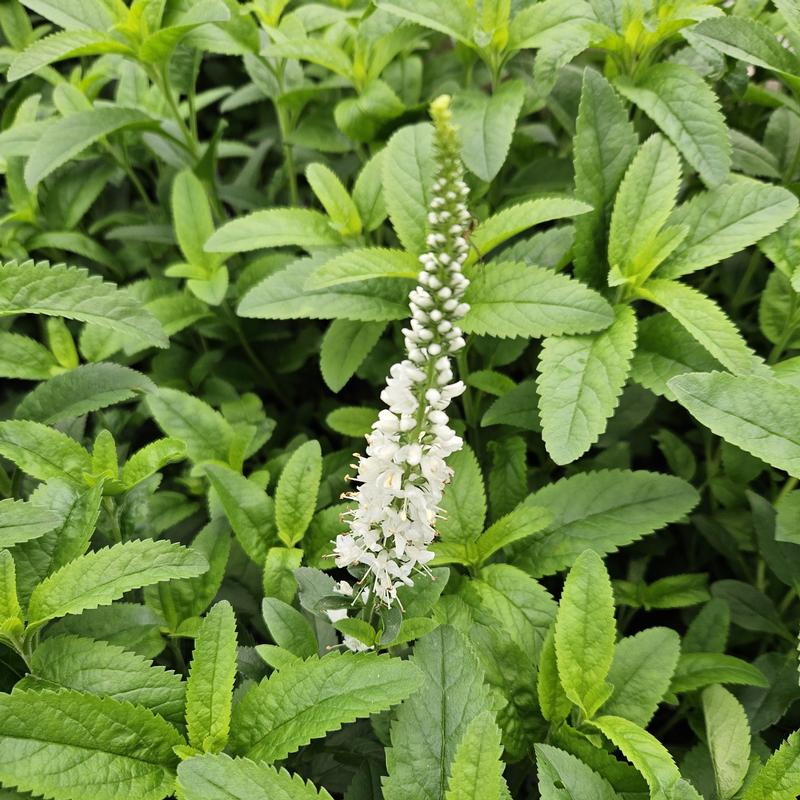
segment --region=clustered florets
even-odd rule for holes
[[[469,282],[461,271],[470,247],[466,239],[470,218],[465,202],[468,195],[455,130],[450,119],[449,98],[442,97],[432,103],[438,172],[429,206],[427,243],[429,250],[420,257],[419,285],[409,294],[410,326],[403,330],[408,358],[392,366],[381,398],[386,405],[367,438],[366,456],[358,459],[357,490],[345,496],[356,504],[348,514],[349,533],[337,536],[334,552],[337,566],[367,568],[361,583],[373,591],[376,601],[390,607],[396,600],[398,587],[413,584],[412,575],[435,557],[429,547],[435,536],[435,524],[444,488],[452,473],[444,460],[462,447],[462,440],[449,426],[446,408],[465,388],[461,381],[454,382],[450,358],[466,345],[457,322],[470,308],[462,299]]]

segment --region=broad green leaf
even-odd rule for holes
[[[306,286],[311,290],[322,289],[334,286],[376,278],[402,278],[416,280],[420,270],[419,261],[412,255],[400,250],[380,248],[364,248],[351,250],[327,261],[307,278]]]
[[[347,383],[379,340],[386,326],[381,322],[361,322],[342,319],[333,321],[323,337],[320,352],[320,369],[326,385],[334,392],[340,391]]]
[[[115,13],[113,5],[102,0],[23,0],[22,5],[63,28],[67,30],[105,30],[119,21],[119,12]]]
[[[534,9],[532,5],[514,13],[509,28],[509,40],[507,46],[509,50],[517,50],[525,48],[541,48],[562,35],[566,26],[575,21],[592,17],[592,9],[590,5],[579,0],[575,2],[565,2],[561,0],[544,0]]]
[[[178,765],[178,778],[182,799],[187,800],[332,800],[326,789],[317,790],[310,782],[305,782],[299,775],[291,775],[283,769],[279,770],[269,765],[242,758],[232,758],[223,754],[194,756]]]
[[[481,419],[481,427],[496,425],[508,425],[529,430],[540,432],[541,428],[538,417],[537,408],[539,397],[535,380],[529,379],[522,382],[513,389],[492,403]]]
[[[664,137],[656,134],[648,139],[639,149],[623,177],[617,193],[610,224],[608,258],[611,269],[633,282],[645,278],[655,243],[674,206],[681,179],[681,166],[679,154]]]
[[[87,322],[126,335],[141,346],[167,347],[167,338],[158,321],[130,293],[102,280],[99,276],[89,274],[87,270],[63,265],[50,266],[47,262],[9,262],[0,266],[0,317],[24,314],[38,314]]]
[[[214,752],[221,750],[226,745],[230,727],[232,696],[237,664],[237,648],[236,621],[232,606],[226,601],[221,601],[212,607],[203,620],[196,637],[190,671],[186,687],[186,721],[189,744],[199,750]]]
[[[797,210],[798,201],[792,193],[785,189],[742,177],[738,177],[712,190],[700,193],[674,211],[669,220],[670,224],[685,225],[690,229],[687,236],[658,268],[657,275],[663,278],[676,278],[717,263],[770,234],[791,218]]]
[[[535,749],[539,788],[541,800],[581,800],[591,798],[595,800],[617,800],[618,796],[608,782],[585,763],[573,755],[550,745],[536,743]]]
[[[214,460],[227,463],[235,432],[230,424],[221,414],[199,398],[178,390],[166,387],[160,387],[157,393],[149,395],[146,402],[151,414],[162,431],[169,437],[183,441],[186,445],[189,458],[196,462]]]
[[[470,237],[471,248],[466,263],[471,264],[514,236],[536,225],[553,220],[582,215],[590,211],[592,207],[578,200],[561,197],[550,197],[530,200],[513,205],[491,216],[476,226]]]
[[[734,324],[713,300],[693,288],[677,282],[653,278],[637,291],[640,296],[662,307],[670,314],[721,364],[735,373],[746,375],[764,370],[762,361],[749,347]]]
[[[491,465],[488,477],[488,485],[491,515],[490,519],[495,520],[509,513],[524,499],[529,487],[527,469],[527,444],[521,436],[511,436],[490,442],[488,448],[491,455]]]
[[[216,464],[205,464],[204,469],[220,501],[237,539],[249,558],[259,565],[263,565],[268,550],[275,542],[276,533],[274,503],[264,490],[227,466]]]
[[[221,226],[205,243],[205,251],[212,253],[235,253],[267,248],[294,246],[305,249],[335,246],[341,243],[340,237],[334,230],[326,216],[316,210],[293,208],[271,208],[266,210],[253,212],[243,217],[235,219]]]
[[[275,492],[275,519],[278,535],[286,545],[290,546],[299,541],[307,529],[315,510],[318,491],[322,470],[322,459],[320,446],[317,441],[311,440],[298,447],[292,454],[281,473]]]
[[[354,184],[352,195],[365,229],[369,232],[378,228],[387,216],[387,211],[383,193],[382,166],[385,152],[381,150],[369,159],[359,173]]]
[[[616,193],[622,178],[638,146],[636,134],[619,97],[608,82],[595,69],[587,68],[584,72],[581,96],[575,136],[573,141],[576,197],[592,206],[592,211],[575,218],[575,234],[574,257],[576,276],[594,286],[604,285],[607,250],[607,233],[611,214],[610,204]],[[560,3],[560,8],[573,8],[573,3]],[[538,12],[541,6],[537,5],[530,10]]]
[[[390,138],[382,158],[384,200],[393,227],[403,247],[412,255],[418,255],[426,251],[427,216],[435,167],[433,159],[433,130],[431,124],[422,123],[402,128]]]
[[[208,200],[201,182],[191,170],[185,170],[177,174],[172,185],[171,208],[176,237],[182,253],[189,263],[211,270],[215,265],[216,259],[203,250],[205,243],[214,232],[214,225]]]
[[[270,276],[247,292],[241,301],[237,311],[240,316],[270,319],[346,319],[354,321],[375,322],[403,319],[408,315],[407,293],[412,284],[397,280],[382,279],[350,283],[343,286],[317,290],[308,290],[304,287],[309,277],[323,262],[318,259],[303,259]]]
[[[353,68],[351,60],[343,50],[331,42],[321,39],[306,38],[308,39],[293,39],[276,42],[271,50],[274,55],[285,58],[307,61],[322,66],[343,77],[348,79],[352,76]]]
[[[743,795],[743,800],[794,800],[800,791],[800,732],[796,731],[789,736],[771,756],[752,782],[747,787]]]
[[[504,789],[501,733],[491,712],[485,711],[473,718],[466,728],[455,752],[449,773],[448,784],[445,800],[471,800],[500,798],[503,787]]]
[[[601,554],[612,552],[668,524],[679,520],[697,504],[700,497],[690,484],[676,477],[645,471],[605,470],[576,474],[544,487],[526,498],[525,504],[548,509],[554,514],[554,521],[541,533],[529,538],[517,547],[513,562],[535,577],[552,574],[570,566],[585,549],[590,548]]]
[[[392,748],[389,752],[388,775],[382,783],[385,800],[444,800],[448,775],[459,744],[472,720],[489,708],[489,693],[483,679],[483,672],[473,652],[462,635],[451,626],[443,625],[419,640],[415,647],[413,661],[424,677],[422,687],[401,706],[391,727]]]
[[[293,602],[298,589],[298,585],[294,572],[300,567],[303,557],[303,550],[288,546],[284,547],[276,546],[269,549],[264,563],[263,582],[263,590],[265,597],[275,597],[288,604]]]
[[[607,678],[615,690],[603,707],[604,713],[622,717],[642,727],[646,727],[667,691],[680,654],[680,638],[675,631],[665,628],[651,628],[620,640],[615,648],[613,661]]]
[[[49,796],[55,800],[127,800],[160,800],[173,790],[175,770],[179,759],[172,750],[184,741],[174,727],[145,708],[77,691],[46,692],[21,690],[8,694],[0,694],[0,781],[6,786]]]
[[[465,0],[457,0],[444,6],[436,0],[378,0],[377,7],[424,26],[445,34],[472,47],[473,27],[477,20],[474,6]]]
[[[0,331],[0,377],[30,380],[46,380],[62,370],[52,353],[40,343],[30,337],[5,331]]]
[[[248,691],[235,706],[231,726],[231,750],[235,753],[269,763],[282,759],[302,746],[347,722],[387,709],[409,696],[420,684],[419,671],[408,662],[393,658],[371,654],[331,653],[320,659],[308,659],[292,669],[274,672]]]
[[[19,620],[20,630],[22,626],[23,613],[19,603],[17,592],[15,566],[14,560],[9,550],[1,550],[0,555],[0,627],[10,620]]]
[[[69,31],[60,31],[33,42],[21,53],[14,58],[6,75],[9,81],[15,81],[33,73],[50,64],[67,58],[114,53],[131,55],[133,51],[130,47],[102,32],[91,30],[73,30]]]
[[[675,786],[681,779],[680,773],[667,749],[652,735],[637,725],[620,717],[610,715],[597,718],[591,723],[608,738],[639,771],[646,780],[651,792],[651,797],[666,800],[673,797],[672,793]],[[693,796],[699,798],[696,794],[684,795],[687,799]]]
[[[469,333],[506,337],[536,337],[589,332],[606,328],[613,322],[613,311],[608,303],[598,294],[577,281],[545,269],[514,262],[502,262],[478,268],[465,295],[465,301],[472,306],[462,322],[462,328]]]
[[[319,163],[312,163],[306,169],[306,179],[330,218],[335,229],[343,236],[356,236],[361,233],[362,224],[357,207],[338,177],[329,167]]]
[[[690,30],[690,36],[726,54],[750,64],[768,69],[784,76],[791,76],[797,72],[796,63],[789,52],[782,47],[774,33],[757,19],[734,16],[721,16],[716,18],[705,20]]]
[[[83,472],[91,472],[91,458],[85,449],[73,439],[57,430],[40,423],[24,420],[0,420],[0,454],[12,461],[24,472],[38,480],[45,481],[56,478],[78,486],[84,485]]]
[[[438,535],[442,541],[464,543],[477,540],[483,530],[487,510],[486,495],[480,466],[474,453],[467,444],[449,457],[448,464],[454,472],[450,482],[445,488],[441,503],[444,514],[437,526]]]
[[[672,679],[670,690],[675,693],[692,691],[713,684],[727,684],[759,686],[763,687],[769,685],[766,676],[756,667],[738,658],[721,653],[687,652],[681,655]]]
[[[674,401],[675,396],[668,386],[668,382],[672,377],[688,372],[713,371],[721,366],[695,338],[674,318],[665,312],[661,312],[642,319],[639,325],[637,347],[632,360],[631,373],[633,380],[653,392]]]
[[[360,438],[367,435],[378,418],[378,409],[362,406],[341,406],[328,414],[325,419],[325,423],[333,430],[345,436],[356,437]]]
[[[593,335],[555,337],[546,339],[541,350],[537,386],[539,394],[539,408],[544,442],[549,454],[557,464],[570,463],[587,451],[605,429],[607,421],[614,412],[627,379],[636,340],[636,318],[631,306],[618,306],[615,310],[615,320],[609,328]]]
[[[184,711],[185,685],[178,674],[155,665],[142,656],[106,642],[73,635],[62,635],[47,639],[34,651],[31,661],[32,673],[27,687],[54,691],[64,688],[112,698],[145,707],[176,725],[182,724]]]
[[[138,484],[170,463],[184,459],[186,455],[186,447],[182,440],[166,437],[152,441],[131,455],[122,468],[120,478],[125,489],[129,489]]]
[[[730,169],[731,147],[727,128],[716,95],[696,71],[685,65],[674,63],[661,63],[649,67],[634,84],[627,79],[619,80],[616,85],[620,92],[639,107],[673,142],[688,162],[700,175],[705,184],[712,188],[725,180]]]
[[[616,634],[613,593],[608,575],[601,558],[594,551],[586,550],[576,559],[565,581],[555,625],[554,641],[560,680],[566,694],[590,719],[608,697],[612,688],[606,681],[613,657]]]
[[[491,96],[476,90],[463,91],[456,94],[453,103],[453,120],[458,129],[463,162],[470,171],[483,181],[490,182],[495,178],[506,160],[526,90],[520,80],[511,80],[501,84]]]
[[[706,373],[691,373],[673,378],[669,384],[679,401],[697,420],[727,441],[791,475],[800,477],[800,423],[796,411],[800,406],[800,389],[775,379],[752,376],[735,376],[719,372]]]
[[[19,543],[38,538],[58,527],[61,521],[60,516],[52,510],[45,506],[40,506],[34,503],[11,499],[0,500],[0,549],[8,549]]]
[[[499,519],[484,532],[477,541],[477,551],[476,556],[479,564],[489,559],[494,553],[515,542],[526,538],[544,529],[552,520],[552,516],[549,511],[528,506],[518,508]]]
[[[148,540],[136,540],[118,544],[76,558],[41,582],[32,593],[28,612],[29,624],[37,627],[54,618],[109,604],[127,591],[163,581],[200,575],[208,569],[208,563],[202,555],[172,542]]]
[[[289,651],[300,658],[308,658],[317,655],[318,648],[316,637],[310,623],[303,614],[290,605],[274,597],[265,597],[262,604],[262,614],[272,637],[277,645]]]
[[[20,402],[15,412],[17,418],[50,424],[70,419],[156,391],[156,387],[148,377],[136,371],[118,364],[85,364],[41,383]]]
[[[103,107],[74,113],[54,123],[48,127],[27,162],[25,168],[25,183],[31,189],[63,164],[78,155],[91,145],[103,138],[119,131],[133,128],[150,129],[157,127],[157,122],[145,113],[136,109],[117,107]]]
[[[705,689],[702,694],[702,700],[706,731],[707,742],[713,766],[718,800],[729,800],[740,788],[748,771],[749,766],[751,733],[745,711],[739,702],[730,692],[718,685],[714,685]]]

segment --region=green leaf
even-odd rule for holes
[[[317,640],[311,625],[304,615],[288,604],[274,597],[265,597],[262,604],[262,612],[270,633],[277,645],[304,659],[316,656],[318,649]]]
[[[542,645],[538,667],[536,688],[540,709],[544,719],[554,725],[566,720],[572,710],[572,704],[566,695],[559,679],[553,632],[555,626],[551,626],[548,630]]]
[[[54,618],[109,604],[127,591],[163,581],[200,575],[208,569],[208,563],[202,555],[172,542],[145,539],[121,543],[76,558],[41,582],[32,593],[28,611],[29,625],[37,627]]]
[[[490,558],[494,553],[515,542],[526,538],[544,529],[552,520],[552,515],[545,509],[526,506],[518,508],[499,519],[484,532],[477,540],[477,563],[481,564]]]
[[[440,505],[443,510],[443,518],[438,522],[437,529],[441,541],[467,542],[477,540],[483,530],[487,512],[486,495],[480,466],[472,449],[466,443],[462,449],[452,454],[448,460],[448,464],[454,472],[450,482],[445,488]]]
[[[0,780],[5,786],[48,796],[57,800],[119,800],[123,797],[135,797],[139,800],[160,800],[173,790],[175,770],[178,760],[172,749],[184,742],[174,727],[145,708],[77,691],[65,690],[58,693],[20,690],[9,694],[0,694]]]
[[[222,225],[205,243],[205,251],[212,253],[237,253],[266,248],[294,246],[306,249],[317,247],[335,246],[341,243],[339,235],[335,232],[326,216],[316,210],[293,208],[272,208],[265,210],[257,211]]]
[[[575,137],[573,141],[576,197],[592,206],[592,211],[575,218],[574,260],[576,276],[594,286],[605,284],[605,266],[607,253],[607,232],[610,220],[610,204],[616,193],[623,176],[637,149],[638,141],[632,125],[619,97],[609,83],[595,69],[587,68],[584,73]],[[571,8],[573,4],[567,2],[560,7]]]
[[[340,391],[347,383],[379,340],[386,326],[384,322],[361,322],[342,319],[333,321],[323,337],[320,352],[320,369],[326,385],[334,392]]]
[[[61,635],[46,639],[34,652],[31,661],[32,674],[26,680],[29,684],[25,687],[55,691],[63,688],[103,696],[145,707],[176,725],[183,723],[185,686],[180,676],[152,663],[140,655],[102,641],[73,635]]]
[[[0,331],[0,377],[30,380],[46,380],[56,374],[62,369],[50,351],[40,343],[29,337],[5,331]]]
[[[302,39],[279,41],[275,43],[273,52],[278,57],[307,61],[322,66],[343,77],[349,79],[353,72],[353,66],[350,59],[342,49],[334,44],[323,39],[309,39]]]
[[[112,363],[83,365],[41,383],[20,402],[15,412],[17,417],[47,424],[51,424],[79,416],[156,391],[156,387],[148,377],[127,367]]]
[[[324,319],[346,319],[355,321],[376,322],[403,319],[409,314],[407,296],[410,284],[394,279],[381,279],[351,283],[338,287],[316,290],[305,289],[306,282],[313,272],[323,263],[318,259],[303,259],[270,276],[247,292],[241,301],[237,311],[240,316],[270,319],[294,319],[301,318]]]
[[[611,269],[634,282],[647,276],[649,263],[656,241],[674,206],[681,179],[681,165],[678,153],[662,136],[656,134],[648,139],[639,149],[623,177],[617,193],[610,224],[608,258]]]
[[[770,757],[751,783],[747,787],[743,795],[743,800],[794,800],[800,790],[800,732],[793,732]]]
[[[186,457],[186,447],[182,440],[167,437],[152,441],[131,455],[121,470],[120,480],[126,490],[134,487],[170,463],[182,460]]]
[[[524,498],[529,488],[527,470],[527,444],[521,436],[512,436],[489,442],[489,448],[492,460],[488,478],[491,519],[496,519],[512,511]]]
[[[234,753],[269,763],[282,759],[313,739],[320,737],[348,722],[387,709],[400,702],[420,685],[419,673],[408,661],[371,654],[331,653],[321,659],[311,658],[291,669],[274,672],[248,691],[234,707],[231,729],[231,748]]]
[[[444,800],[471,800],[500,798],[504,787],[501,734],[492,713],[485,711],[472,719],[463,734],[454,755],[449,774],[448,785]]]
[[[450,4],[444,6],[436,0],[377,0],[376,6],[410,21],[441,32],[471,47],[473,28],[477,20],[474,6],[465,0],[455,0]]]
[[[462,91],[455,95],[453,102],[453,122],[457,126],[461,147],[461,156],[466,167],[481,180],[491,182],[501,169],[507,157],[525,93],[523,81],[513,80],[501,84],[491,96],[476,90]]]
[[[128,336],[140,346],[167,347],[167,339],[159,323],[133,296],[83,269],[61,265],[50,266],[47,262],[12,262],[0,265],[0,317],[33,314],[66,318],[90,323]]]
[[[763,369],[763,362],[749,347],[734,324],[714,301],[693,288],[677,282],[658,279],[653,279],[637,292],[640,296],[662,307],[669,313],[715,358],[724,366],[735,373],[749,374]]]
[[[183,800],[332,800],[326,789],[317,789],[309,782],[305,782],[299,775],[291,775],[283,769],[279,770],[271,766],[241,758],[232,758],[224,754],[214,755],[209,754],[188,759],[178,766],[178,780]]]
[[[184,170],[176,175],[172,186],[171,207],[177,241],[183,255],[190,264],[199,266],[207,270],[212,270],[218,261],[203,250],[205,243],[214,232],[214,225],[209,202],[201,182],[191,170]]]
[[[675,278],[715,264],[763,238],[779,228],[795,214],[799,203],[794,195],[785,189],[738,176],[719,187],[696,195],[673,212],[669,220],[670,224],[687,225],[689,234],[658,269],[658,277]]]
[[[378,409],[360,406],[342,406],[329,413],[326,417],[325,422],[331,429],[345,436],[356,437],[362,437],[367,435],[378,418]]]
[[[646,471],[606,470],[576,474],[549,485],[527,497],[524,504],[549,509],[554,515],[554,521],[541,533],[529,538],[518,548],[513,562],[535,577],[551,574],[570,566],[585,549],[590,548],[602,555],[611,552],[656,530],[671,522],[679,520],[697,504],[699,496],[689,483],[675,477]]]
[[[586,717],[591,718],[608,697],[612,688],[606,681],[613,657],[616,634],[613,593],[608,575],[601,558],[594,551],[586,550],[577,558],[565,581],[555,625],[555,647],[560,681],[568,698],[581,708]]]
[[[201,399],[175,389],[160,387],[157,393],[149,395],[146,402],[151,414],[161,430],[168,436],[184,442],[190,459],[196,463],[213,459],[227,464],[235,431],[225,418]]]
[[[673,677],[670,689],[673,693],[689,692],[713,684],[731,684],[759,686],[763,687],[769,685],[766,676],[756,667],[738,658],[720,653],[687,652],[681,655]]]
[[[514,236],[536,225],[553,220],[582,215],[590,211],[590,206],[578,200],[560,197],[549,197],[530,200],[513,205],[493,215],[476,226],[470,237],[471,248],[466,263],[471,264]]]
[[[412,255],[418,255],[426,251],[427,215],[435,169],[433,154],[433,130],[431,124],[422,123],[402,128],[389,139],[382,159],[384,199],[392,225],[403,247]]]
[[[716,795],[719,800],[728,800],[736,793],[743,783],[749,767],[751,733],[745,711],[739,702],[730,692],[718,685],[714,685],[705,689],[702,694],[702,700],[708,747],[713,765],[716,787]]]
[[[382,782],[385,800],[444,800],[448,776],[459,744],[473,719],[490,708],[488,688],[484,683],[482,670],[474,654],[464,638],[451,626],[443,625],[417,641],[412,661],[422,673],[424,680],[422,687],[401,706],[391,727],[392,748],[389,752],[388,777]]]
[[[608,680],[614,688],[614,692],[603,707],[604,713],[622,717],[642,727],[646,727],[667,692],[680,655],[680,638],[675,631],[665,628],[650,628],[635,635],[621,639],[616,646]]]
[[[18,420],[0,420],[0,454],[14,462],[19,469],[38,480],[45,481],[55,478],[80,486],[84,485],[83,472],[91,472],[91,458],[85,449],[73,439],[59,431],[37,422]]]
[[[108,53],[132,54],[131,48],[107,34],[92,30],[74,30],[70,31],[60,31],[33,42],[14,58],[6,75],[9,81],[18,80],[60,60],[82,56],[97,55]]]
[[[281,473],[275,492],[275,519],[277,526],[278,535],[288,548],[299,541],[307,529],[315,510],[322,469],[322,459],[320,445],[316,440],[311,440],[298,447],[292,454]]]
[[[507,46],[509,50],[517,50],[527,48],[540,48],[561,37],[566,27],[576,20],[591,18],[593,14],[591,6],[583,2],[564,2],[564,0],[544,0],[538,8],[527,7],[515,13],[509,27],[509,41]]]
[[[362,248],[348,251],[326,262],[309,277],[306,283],[308,289],[314,290],[376,278],[402,278],[416,280],[420,270],[418,261],[413,255],[400,250],[381,248]]]
[[[357,207],[338,177],[331,169],[320,163],[311,163],[306,169],[306,178],[311,188],[328,214],[335,229],[343,236],[356,236],[361,233],[362,224]]]
[[[653,736],[635,724],[619,717],[609,715],[597,718],[591,723],[597,728],[613,743],[644,777],[651,791],[651,797],[665,800],[674,796],[672,792],[675,786],[681,779],[680,773],[666,748]],[[696,794],[683,797],[700,797]]]
[[[384,152],[382,149],[369,159],[359,173],[355,182],[352,195],[364,227],[368,231],[372,231],[378,228],[387,216],[387,211],[383,191],[382,176]]]
[[[462,321],[462,328],[469,333],[507,337],[536,337],[589,332],[606,328],[613,322],[613,311],[608,303],[598,294],[577,281],[549,270],[514,262],[501,262],[478,268],[465,295],[465,300],[472,307]]]
[[[0,553],[0,627],[4,627],[9,620],[19,620],[20,630],[22,626],[23,613],[19,603],[16,584],[15,563],[10,551],[3,549]]]
[[[800,389],[775,379],[752,376],[735,376],[725,373],[713,372],[709,373],[691,373],[673,378],[669,384],[681,404],[700,422],[727,441],[793,476],[800,476],[800,421],[796,413],[800,403]]]
[[[189,744],[199,750],[214,752],[223,749],[227,742],[230,724],[233,687],[237,666],[237,648],[236,621],[232,606],[226,601],[221,601],[212,607],[203,620],[196,638],[190,671],[186,687],[186,721]]]
[[[59,515],[45,506],[39,506],[34,503],[11,499],[0,500],[0,549],[6,549],[23,542],[38,538],[58,527],[61,522]]]
[[[265,597],[275,597],[287,603],[291,603],[298,589],[298,585],[294,572],[300,567],[303,556],[303,550],[291,547],[272,547],[268,551],[264,565],[263,582],[263,589]]]
[[[221,503],[237,539],[247,555],[255,564],[263,565],[268,550],[275,542],[276,533],[274,503],[264,490],[227,466],[216,464],[205,464],[204,469]]]
[[[120,131],[135,128],[155,129],[158,123],[145,113],[136,109],[117,107],[104,107],[83,111],[78,111],[50,125],[45,131],[25,165],[25,183],[31,189],[63,164],[78,155],[91,145],[103,138]]]
[[[547,451],[557,464],[567,464],[584,454],[604,431],[607,423],[618,403],[619,397],[626,382],[636,341],[636,317],[630,306],[618,306],[615,310],[615,320],[609,328],[596,335],[568,336],[546,339],[542,347],[539,364],[540,375],[537,382],[543,437]]]
[[[706,602],[710,597],[707,586],[708,576],[704,573],[690,573],[664,577],[650,584],[643,589],[642,596],[643,606],[648,609],[663,609],[684,607]]]
[[[481,427],[496,425],[507,425],[539,432],[541,429],[536,409],[539,397],[535,380],[529,379],[522,382],[512,390],[493,402],[481,419]]]
[[[724,181],[730,169],[731,147],[727,128],[716,95],[697,72],[689,66],[675,63],[660,63],[649,67],[634,84],[627,79],[618,80],[616,85],[620,92],[639,107],[669,137],[689,163],[699,174],[706,185],[713,188]]]
[[[120,21],[119,12],[115,13],[112,5],[102,0],[24,0],[21,4],[50,21],[67,30],[105,30]]]
[[[535,750],[540,794],[542,800],[581,800],[588,797],[594,800],[617,800],[618,796],[606,780],[582,761],[573,755],[550,745],[536,743]]]

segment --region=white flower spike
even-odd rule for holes
[[[453,473],[444,460],[462,447],[462,441],[448,425],[446,408],[465,388],[461,381],[454,382],[450,358],[466,345],[457,322],[470,308],[462,299],[469,282],[461,270],[468,254],[467,234],[470,218],[466,205],[468,189],[464,180],[456,132],[451,120],[450,97],[442,96],[430,105],[434,123],[437,172],[428,218],[428,251],[420,257],[419,285],[409,294],[410,322],[404,332],[407,357],[392,367],[381,397],[386,406],[367,437],[366,457],[360,458],[357,477],[358,489],[347,496],[357,503],[348,514],[349,533],[338,535],[334,551],[337,567],[367,567],[362,583],[372,591],[377,602],[389,607],[396,601],[398,587],[412,584],[415,571],[424,570],[434,555],[429,548],[436,534],[435,521],[444,488]]]

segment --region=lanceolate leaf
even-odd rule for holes
[[[381,277],[415,279],[420,271],[419,261],[410,254],[399,250],[377,248],[354,249],[325,263],[308,278],[306,285],[310,290],[327,288],[333,286]]]
[[[205,250],[211,253],[223,252],[242,252],[264,248],[270,248],[291,245],[306,248],[329,246],[336,246],[341,240],[324,215],[317,211],[306,209],[275,208],[255,212],[227,223],[217,230],[205,243]]]
[[[386,326],[381,322],[360,322],[341,319],[333,321],[323,337],[320,353],[320,369],[324,381],[334,393],[340,391],[358,369],[380,338]]]
[[[800,389],[778,380],[753,376],[735,376],[719,372],[691,373],[674,378],[668,383],[679,401],[703,424],[728,441],[796,477],[800,477],[800,419],[797,414],[800,403]]]
[[[537,385],[539,393],[539,407],[544,441],[550,455],[557,464],[566,464],[581,456],[597,439],[605,428],[607,419],[611,416],[627,379],[630,361],[636,343],[636,319],[633,311],[628,305],[615,308],[615,322],[600,334],[550,338],[545,340],[541,352]]]
[[[744,709],[736,698],[727,690],[719,686],[710,686],[702,693],[702,698],[708,744],[714,771],[718,800],[729,800],[740,788],[748,771],[750,752],[750,729]]]
[[[59,516],[46,506],[39,506],[34,503],[19,501],[12,499],[0,500],[0,549],[11,548],[16,544],[38,538],[56,528],[61,521]]]
[[[789,736],[767,761],[755,778],[748,786],[743,795],[744,800],[793,800],[800,791],[800,732],[796,731]]]
[[[322,469],[322,458],[319,443],[313,440],[303,444],[293,452],[282,472],[276,488],[275,499],[275,518],[278,534],[288,547],[300,540],[308,527],[314,513]]]
[[[536,744],[535,749],[540,793],[543,800],[577,800],[590,797],[594,800],[617,800],[618,796],[609,783],[600,775],[573,755],[547,744]]]
[[[21,691],[0,695],[0,780],[4,785],[62,800],[121,800],[132,797],[142,800],[161,800],[172,791],[178,758],[172,750],[184,741],[175,728],[146,708],[71,690],[57,692]]]
[[[275,672],[248,691],[235,706],[231,726],[231,749],[234,753],[269,763],[282,759],[310,741],[340,727],[344,723],[387,709],[403,700],[420,685],[419,672],[409,663],[393,658],[371,654],[331,653],[322,659],[312,658],[287,671]]]
[[[490,711],[484,711],[473,719],[467,727],[455,753],[451,767],[445,800],[477,800],[477,798],[500,798],[504,783],[502,775],[504,766],[501,759],[502,749],[499,730]]]
[[[31,597],[28,614],[29,624],[39,626],[51,619],[108,604],[130,590],[165,580],[197,576],[208,569],[207,561],[198,553],[168,541],[139,540],[119,544],[81,556],[54,573],[37,586]]]

